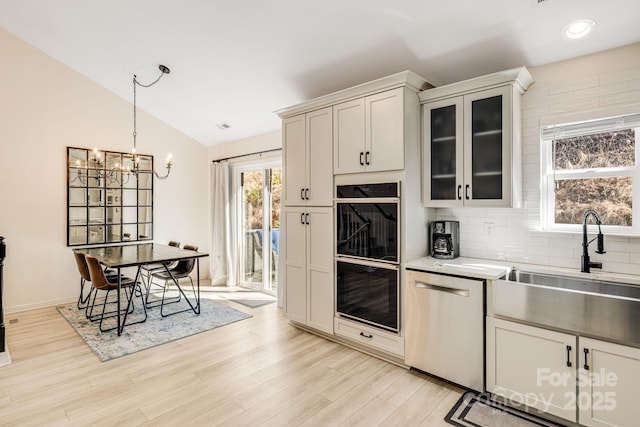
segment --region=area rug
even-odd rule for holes
[[[202,332],[252,317],[248,314],[223,304],[218,303],[210,299],[201,298],[201,313],[197,316],[191,311],[184,312],[162,318],[159,307],[148,309],[148,318],[146,322],[125,326],[123,333],[118,337],[116,331],[100,332],[98,322],[90,322],[86,317],[84,311],[78,310],[75,302],[57,307],[58,311],[71,325],[94,352],[101,361],[107,361]],[[138,306],[135,314],[140,311]],[[132,319],[128,317],[127,324]]]
[[[565,426],[540,418],[535,415],[509,407],[499,402],[490,399],[484,394],[477,395],[472,392],[465,392],[447,415],[445,421],[455,426],[464,427],[533,427],[537,426],[554,427],[563,427]]]

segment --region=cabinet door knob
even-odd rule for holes
[[[368,150],[365,154],[365,163],[366,165],[370,165],[369,158],[370,153]]]
[[[361,166],[364,166],[363,158],[364,152],[360,152],[360,155],[359,162]]]
[[[572,347],[569,345],[567,345],[566,348],[567,354],[567,358],[566,365],[567,367],[571,367],[572,366],[572,362],[570,360],[570,354]]]

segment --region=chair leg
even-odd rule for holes
[[[84,295],[84,288],[87,283],[84,278],[81,277],[80,286],[80,292],[77,304],[77,307],[79,310],[85,308],[91,296],[92,290],[93,292],[93,286],[91,285],[89,289],[89,293],[85,296]]]

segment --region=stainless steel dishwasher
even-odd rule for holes
[[[485,284],[484,280],[463,278],[438,274],[407,270],[407,280],[405,292],[405,363],[410,366],[474,390],[484,392],[484,321],[485,311],[484,292]]]

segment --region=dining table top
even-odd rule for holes
[[[77,252],[96,257],[101,264],[111,268],[120,268],[138,266],[148,264],[170,262],[186,259],[201,258],[209,255],[206,253],[183,249],[173,246],[153,242],[151,243],[127,244],[73,249]]]

